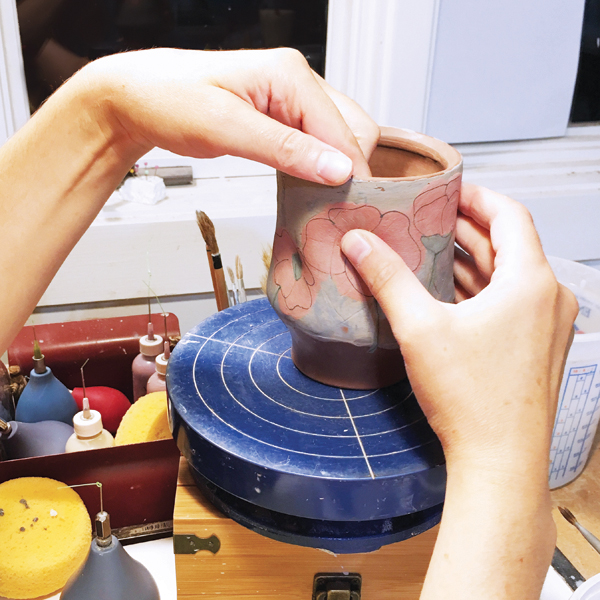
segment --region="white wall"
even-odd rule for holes
[[[428,109],[424,132],[451,143],[541,138],[563,136],[567,129],[577,71],[585,0],[448,0],[440,4]]]
[[[380,124],[411,128],[453,143],[541,138],[564,135],[567,127],[579,56],[584,0],[354,0],[330,0],[330,13],[326,78],[333,85],[357,101]]]
[[[329,83],[355,100],[381,125],[404,127],[420,131],[424,130],[437,22],[440,0],[330,0],[327,45],[326,78]]]

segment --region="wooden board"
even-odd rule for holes
[[[600,572],[600,556],[583,537],[576,528],[568,523],[562,516],[556,507],[562,506],[570,510],[581,524],[600,539],[600,452],[598,448],[600,436],[596,435],[589,460],[582,474],[572,482],[565,486],[552,491],[553,511],[553,516],[557,526],[557,546],[565,555],[575,567],[586,579]]]
[[[269,539],[245,528],[220,513],[205,500],[195,486],[184,459],[181,459],[174,515],[174,534],[194,534],[204,539],[216,534],[222,545],[217,555],[203,550],[193,555],[176,555],[176,565],[178,596],[180,600],[204,599],[217,600],[259,598],[263,600],[311,600],[314,575],[321,572],[356,572],[362,574],[362,600],[418,600],[437,534],[437,527],[412,539],[385,547],[373,553],[336,556],[320,550],[292,545]]]

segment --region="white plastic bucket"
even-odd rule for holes
[[[600,417],[600,271],[595,269],[569,260],[553,257],[547,257],[559,282],[568,287],[576,295],[580,309],[575,325],[576,334],[568,356],[559,395],[558,408],[552,437],[549,480],[551,489],[565,485],[577,477],[583,470],[588,459]]]
[[[589,579],[580,586],[568,600],[600,600],[600,574]]]

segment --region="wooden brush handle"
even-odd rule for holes
[[[228,294],[221,258],[219,254],[213,256],[207,246],[207,254],[214,293],[217,305],[217,310],[220,311],[229,307]]]
[[[213,258],[208,247],[206,249],[207,253],[207,257],[209,265],[209,269],[210,271],[213,288],[213,290],[216,290],[216,282],[214,269],[213,262]]]
[[[215,278],[215,295],[217,306],[218,311],[222,310],[229,307],[228,292],[223,269],[221,265],[221,268],[215,268],[214,272]],[[220,257],[218,254],[219,258],[220,263]]]
[[[575,526],[580,532],[583,536],[598,553],[600,553],[600,540],[584,527],[577,522],[576,521]]]

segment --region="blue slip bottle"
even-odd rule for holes
[[[12,421],[6,422],[0,418],[0,442],[3,446],[9,460],[64,453],[67,441],[73,433],[73,427],[58,421],[44,421],[33,423],[27,423]]]
[[[104,510],[96,515],[95,524],[96,535],[91,542],[90,552],[84,567],[70,578],[61,592],[60,600],[113,600],[160,600],[160,594],[157,585],[149,571],[139,562],[134,559],[125,551],[117,538],[111,534],[109,515]]]
[[[72,426],[73,418],[79,409],[72,395],[66,387],[55,377],[50,368],[45,365],[44,357],[36,340],[34,344],[34,367],[30,373],[30,378],[18,401],[15,414],[15,420],[26,423],[52,420],[60,421]]]

